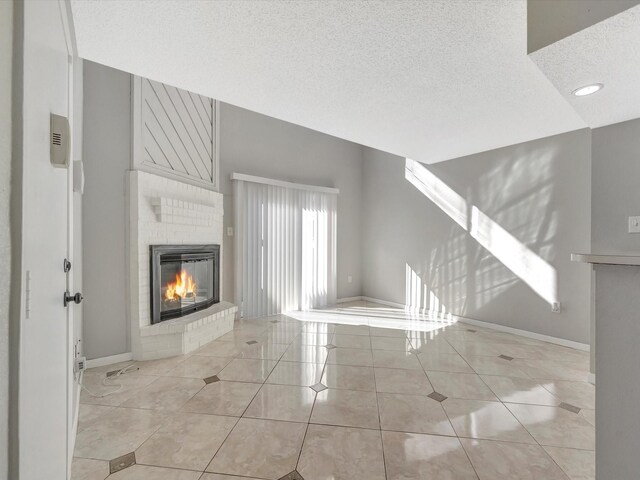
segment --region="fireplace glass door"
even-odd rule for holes
[[[218,294],[218,275],[219,247],[207,251],[202,247],[197,248],[193,247],[180,246],[175,248],[167,247],[156,247],[167,251],[152,251],[152,297],[153,323],[185,315],[194,311],[205,308],[219,301]]]

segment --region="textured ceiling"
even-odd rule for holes
[[[79,53],[81,57],[205,95],[255,111],[379,149],[431,163],[585,127],[584,123],[526,54],[527,43],[526,0],[444,1],[311,1],[71,0]]]
[[[640,117],[640,6],[636,6],[563,39],[531,54],[532,59],[548,77],[590,127],[594,128]],[[590,96],[576,97],[571,93],[575,88],[592,83],[604,83],[604,89]]]

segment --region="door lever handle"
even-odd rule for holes
[[[69,303],[73,301],[74,303],[79,304],[82,302],[83,298],[82,294],[79,292],[77,292],[73,295],[71,295],[69,291],[66,291],[63,296],[63,304],[66,308],[67,307]]]

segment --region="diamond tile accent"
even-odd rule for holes
[[[573,413],[578,414],[581,410],[580,408],[568,403],[563,402],[561,403],[560,403],[559,407],[564,409],[568,411]]]
[[[295,470],[280,478],[279,480],[304,480],[304,478]]]
[[[114,459],[109,462],[110,474],[113,474],[120,471],[132,466],[132,465],[136,464],[135,452],[131,452],[119,457]]]
[[[310,388],[318,393],[327,389],[328,387],[321,383],[318,383],[309,387]]]
[[[509,361],[511,361],[515,358],[510,356],[501,354],[500,356],[499,354],[499,358]]]
[[[204,384],[209,384],[214,383],[220,381],[219,377],[216,375],[209,377],[203,379],[203,381],[206,383]]]
[[[428,397],[436,401],[441,402],[442,402],[448,398],[448,397],[443,395],[435,391],[428,395]]]
[[[254,340],[250,340],[252,341],[247,341],[246,344],[250,345],[257,344],[258,342]]]
[[[333,349],[337,348],[336,346],[331,344],[327,344],[325,347],[330,350]]]

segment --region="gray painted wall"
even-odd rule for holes
[[[361,226],[362,176],[362,146],[227,104],[222,104],[220,118],[220,159],[221,191],[224,195],[225,227],[233,225],[233,190],[230,175],[235,172],[294,182],[339,188],[338,205],[337,248],[337,297],[343,298],[361,295]],[[233,301],[233,271],[234,243],[232,238],[225,237],[224,269],[225,275],[223,288],[225,300]],[[352,283],[348,283],[347,276],[352,276]]]
[[[628,216],[640,216],[640,189],[637,184],[640,177],[640,119],[636,119],[592,130],[592,252],[600,253],[640,254],[640,234],[628,234]]]
[[[550,306],[482,247],[463,229],[404,179],[404,159],[367,148],[364,155],[363,218],[363,293],[367,296],[405,304],[406,267],[410,267],[453,314],[589,344],[590,292],[590,274],[583,266],[570,262],[570,253],[590,249],[590,131],[582,130],[431,165],[428,169],[465,199],[468,205],[477,207],[556,269],[562,313],[552,313]]]
[[[11,291],[11,233],[10,216],[11,194],[12,132],[12,64],[13,44],[12,40],[13,32],[13,2],[0,2],[0,226],[0,289],[4,292]],[[5,478],[8,473],[8,455],[9,381],[9,302],[3,300],[0,304],[0,479]]]
[[[640,3],[638,0],[528,0],[527,5],[528,39],[528,54],[544,47],[617,14]]]
[[[125,252],[125,172],[130,168],[131,144],[131,125],[130,74],[89,62],[84,62],[83,156],[85,173],[85,188],[82,209],[83,267],[83,284],[84,352],[89,359],[130,352],[129,334],[130,330],[126,311]]]
[[[130,148],[131,144],[130,75],[92,62],[84,61],[84,133],[83,156],[86,180],[82,209],[83,226],[84,350],[89,359],[129,352],[129,325],[124,304],[113,300],[125,297],[125,207],[124,184],[125,173],[130,165]],[[237,172],[297,182],[341,188],[338,203],[338,297],[361,296],[361,251],[362,149],[359,145],[223,103],[220,115],[220,159],[221,191],[225,196],[225,228],[233,225],[233,199],[230,173]],[[223,294],[225,300],[233,301],[233,237],[224,237]],[[352,275],[352,284],[347,281],[348,275]]]

